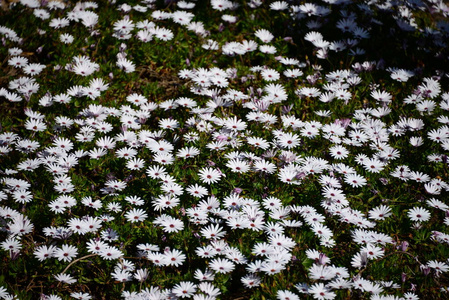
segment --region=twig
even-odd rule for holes
[[[72,262],[63,270],[61,274],[64,274],[72,265],[81,260],[84,259],[95,256],[99,255],[97,254],[91,254],[87,255],[83,257],[77,259]]]
[[[33,283],[34,285],[34,277],[32,277],[32,278],[26,289],[26,292],[30,291],[34,286]],[[34,276],[35,276],[39,273],[37,271]],[[31,289],[30,287],[31,285]]]

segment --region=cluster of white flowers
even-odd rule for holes
[[[294,267],[298,253],[309,263],[306,272],[310,282],[295,282],[294,292],[280,287],[276,295],[278,299],[299,299],[302,293],[317,299],[336,299],[338,290],[355,290],[371,295],[371,299],[389,299],[386,292],[400,287],[399,283],[361,277],[367,267],[391,253],[410,255],[407,251],[408,242],[394,239],[383,225],[392,218],[409,220],[414,231],[445,215],[441,223],[449,226],[448,207],[444,200],[449,184],[439,176],[426,174],[414,161],[404,162],[403,157],[414,157],[426,145],[425,157],[432,168],[443,170],[448,166],[445,152],[449,150],[449,91],[445,91],[441,76],[424,77],[410,94],[401,99],[387,86],[370,82],[370,72],[376,70],[400,84],[418,75],[413,71],[389,66],[385,71],[380,62],[364,61],[354,62],[350,68],[325,72],[322,67],[287,56],[273,56],[281,50],[277,45],[289,42],[264,28],[255,28],[252,36],[224,42],[217,33],[213,34],[190,11],[197,3],[178,0],[176,11],[156,10],[154,2],[148,0],[134,6],[119,4],[121,19],[112,22],[110,36],[121,43],[114,55],[116,67],[126,73],[135,73],[140,66],[133,62],[135,42],[149,46],[159,41],[170,43],[180,33],[193,32],[205,52],[225,56],[250,56],[252,52],[265,58],[271,64],[248,66],[245,74],[233,64],[226,67],[207,66],[177,70],[179,79],[187,82],[191,94],[168,99],[155,99],[143,91],[119,91],[122,102],[110,103],[101,100],[116,82],[114,76],[100,77],[102,66],[86,54],[75,56],[63,67],[58,65],[53,71],[85,79],[86,85],[73,85],[63,91],[47,85],[48,91],[36,100],[47,65],[33,62],[17,47],[8,48],[8,66],[20,75],[0,90],[0,98],[10,105],[19,102],[25,105],[23,131],[0,133],[0,158],[20,157],[14,166],[2,169],[0,200],[1,228],[8,235],[0,245],[12,260],[23,254],[22,248],[30,246],[33,254],[29,259],[58,261],[68,267],[53,278],[60,283],[75,285],[79,280],[65,271],[74,263],[90,256],[115,263],[109,275],[118,283],[135,281],[152,285],[149,267],[172,270],[196,260],[202,260],[189,281],[182,281],[166,288],[149,287],[138,292],[122,291],[125,299],[170,299],[174,298],[217,299],[222,294],[214,279],[237,269],[244,273],[240,280],[244,288],[257,288],[268,277]],[[312,43],[315,57],[323,60],[344,50],[357,61],[365,52],[359,45],[372,34],[356,13],[343,10],[335,26],[346,37],[328,42],[318,30],[323,24],[316,20],[332,13],[329,4],[347,4],[351,2],[326,0],[324,6],[311,3],[292,5],[284,1],[273,1],[268,6],[272,13],[288,13],[293,21],[310,18],[302,43]],[[53,1],[43,4],[36,0],[21,0],[20,4],[32,9],[34,16],[59,33],[61,47],[71,47],[75,35],[60,31],[78,23],[87,28],[91,37],[102,35],[97,2],[79,2],[70,10],[63,2]],[[137,230],[149,225],[162,236],[160,240],[129,246],[115,222]],[[378,185],[394,189],[401,184],[419,192],[419,205],[404,204],[380,194]],[[227,0],[211,0],[211,8],[231,27],[239,19],[233,14],[240,4]],[[324,252],[343,247],[342,242],[351,244],[350,266],[335,266]],[[419,27],[408,7],[400,6],[393,16],[399,28],[407,32]],[[449,271],[447,257],[420,263],[422,273],[438,276]],[[53,221],[37,229],[27,214],[36,203],[48,208],[44,215]],[[120,176],[111,172],[95,182],[86,181],[82,171],[89,169],[94,177],[111,160],[120,166]],[[181,250],[166,244],[167,236],[192,235],[199,242]],[[331,119],[336,106],[345,107],[363,97],[368,104]],[[438,227],[426,241],[449,245],[449,235]],[[20,45],[21,38],[11,29],[0,25],[0,35],[10,42]],[[443,45],[448,25],[440,30],[426,30],[437,45]],[[356,6],[368,15],[374,8],[389,9],[388,5],[374,2]],[[127,259],[125,255],[134,252],[149,262],[146,269]],[[22,238],[34,232],[46,241],[29,246]],[[394,120],[391,114],[403,104],[411,114]],[[316,244],[299,249],[301,234],[308,235]],[[129,187],[138,180],[151,187],[151,193]],[[432,10],[448,13],[448,6],[433,0]],[[311,117],[301,110],[310,103],[319,107]],[[51,183],[51,199],[36,198]],[[89,293],[74,292],[69,295],[76,299],[92,299]],[[63,113],[76,98],[77,115]],[[236,243],[231,237],[239,234],[256,237]],[[398,299],[418,299],[411,288]],[[40,181],[34,182],[26,179],[32,172],[42,174]],[[44,114],[52,106],[60,114],[48,119]],[[262,0],[250,0],[247,5],[254,9],[262,6]],[[52,17],[52,10],[64,11],[65,17]],[[0,299],[10,297],[6,290],[0,287]],[[362,212],[359,202],[374,203]],[[440,125],[436,129],[425,125],[430,121]],[[283,189],[304,197],[298,200]],[[329,224],[345,228],[345,234]],[[172,22],[173,29],[159,26]],[[371,25],[382,22],[373,18]],[[61,299],[54,294],[48,299]]]

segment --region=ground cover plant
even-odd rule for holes
[[[447,299],[448,293],[449,248],[448,159],[449,142],[448,7],[443,1],[361,1],[339,0],[305,1],[153,1],[93,1],[77,2],[24,0],[3,2],[0,14],[1,57],[0,80],[0,256],[0,299],[406,299]]]

